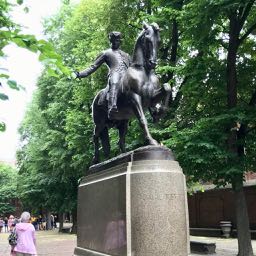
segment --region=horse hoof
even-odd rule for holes
[[[147,139],[148,146],[149,145],[153,145],[158,146],[159,144],[155,139],[151,138],[152,139]]]
[[[94,157],[93,157],[92,161],[92,165],[97,164],[99,163],[99,159]]]
[[[172,90],[171,86],[167,83],[166,83],[162,85],[164,86],[163,87],[166,92],[171,92]]]

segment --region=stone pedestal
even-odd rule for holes
[[[82,180],[79,187],[78,200],[78,227],[77,246],[73,255],[82,256],[103,255],[120,256],[187,256],[189,251],[188,216],[185,179],[179,164],[174,159],[171,151],[164,147],[147,146],[125,154],[90,168],[90,174]]]

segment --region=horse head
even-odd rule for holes
[[[148,24],[144,22],[143,23],[143,29],[141,33],[139,35],[136,42],[133,57],[133,64],[137,66],[142,66],[148,70],[154,69],[156,67],[157,61],[157,52],[160,41],[160,38],[159,27],[156,23]]]

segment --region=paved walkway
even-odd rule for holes
[[[201,237],[191,236],[190,239],[192,241],[199,241],[216,243],[216,254],[211,254],[214,256],[236,256],[238,252],[238,246],[237,239],[230,239],[232,238],[226,239],[214,237]],[[256,240],[252,240],[252,244],[254,253],[256,256]],[[191,256],[200,255],[198,254],[191,254]]]
[[[56,229],[55,231],[36,231],[37,244],[38,256],[72,256],[76,245],[76,235],[58,233]],[[237,240],[235,239],[208,238],[204,237],[197,237],[191,236],[191,240],[195,241],[216,242],[216,253],[212,256],[237,256]],[[0,256],[10,256],[10,247],[7,241],[8,233],[0,233]],[[253,245],[254,253],[256,253],[256,241],[253,239]],[[200,254],[191,254],[191,256],[197,256]],[[156,256],[161,256],[160,254]]]
[[[57,230],[55,231],[37,231],[36,233],[37,247],[38,256],[72,256],[76,245],[76,235],[66,234],[62,233],[58,233]],[[8,234],[6,233],[1,233],[0,236],[0,256],[10,256],[10,247],[7,240]]]

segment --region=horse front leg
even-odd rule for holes
[[[140,125],[144,132],[145,139],[147,144],[152,145],[159,145],[157,141],[154,139],[152,137],[149,131],[147,121],[143,110],[142,105],[141,97],[137,94],[133,94],[131,98],[133,110],[138,120]]]
[[[154,92],[152,99],[152,104],[149,108],[150,113],[153,119],[153,123],[155,123],[159,121],[164,115],[166,112],[168,108],[172,91],[170,85],[167,83],[163,85],[163,87],[156,90]]]
[[[166,84],[163,84],[163,88],[165,92],[164,100],[163,103],[164,101],[163,107],[165,111],[168,107],[169,105],[170,98],[172,95],[172,91],[171,87],[168,83],[164,83]]]
[[[152,99],[152,103],[155,104],[163,100],[163,108],[166,109],[168,108],[168,106],[170,99],[172,91],[171,86],[167,83],[163,84],[163,87],[160,88],[155,90]]]

